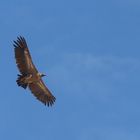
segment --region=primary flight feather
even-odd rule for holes
[[[17,84],[25,89],[28,87],[36,98],[46,105],[51,106],[53,105],[56,99],[51,93],[47,87],[45,85],[42,79],[43,76],[46,76],[43,74],[38,72],[38,71],[32,61],[32,59],[27,45],[26,41],[23,36],[22,38],[21,36],[16,38],[18,39],[15,41],[14,42],[15,57],[17,66],[20,72],[19,76],[18,74]]]

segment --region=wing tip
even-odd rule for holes
[[[27,48],[27,44],[25,38],[23,36],[19,35],[18,37],[17,35],[17,40],[15,41],[14,39],[13,42],[14,42],[13,45],[15,48],[20,47],[20,48],[24,48],[26,46]]]
[[[50,96],[44,103],[46,107],[47,104],[48,107],[53,105],[56,100],[57,99],[53,96]]]

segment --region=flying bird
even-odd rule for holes
[[[45,85],[42,79],[43,76],[45,76],[45,74],[38,72],[38,71],[33,63],[28,47],[26,42],[25,38],[20,36],[19,38],[18,36],[16,41],[14,41],[14,47],[16,63],[19,70],[20,74],[18,74],[18,77],[16,81],[18,86],[20,86],[25,89],[28,87],[31,91],[32,94],[40,101],[44,104],[50,106],[52,106],[54,103],[56,99]]]

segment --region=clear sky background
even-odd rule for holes
[[[14,0],[12,1],[4,0],[0,2],[0,47],[0,84],[1,88],[0,97],[0,140],[90,140],[140,140],[140,0],[72,0],[68,1],[64,0],[41,0],[37,1],[33,0]],[[53,107],[46,107],[41,103],[31,94],[29,90],[25,90],[17,86],[16,81],[18,71],[15,64],[13,42],[18,35],[22,35],[26,38],[33,60],[39,71],[47,74],[47,77],[43,78],[45,82],[56,98],[56,102]]]

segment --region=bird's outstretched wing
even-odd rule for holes
[[[13,44],[15,48],[15,53],[16,63],[19,70],[21,74],[26,75],[29,73],[33,73],[33,72],[37,73],[37,70],[32,61],[32,60],[27,44],[25,39],[23,38],[25,37],[20,37],[22,36],[18,37],[17,36],[17,41],[14,41],[14,44]]]
[[[41,78],[40,81],[36,83],[33,83],[29,84],[29,88],[36,98],[46,105],[47,103],[48,106],[52,106],[54,103],[56,99],[51,93],[48,88],[47,88]]]

